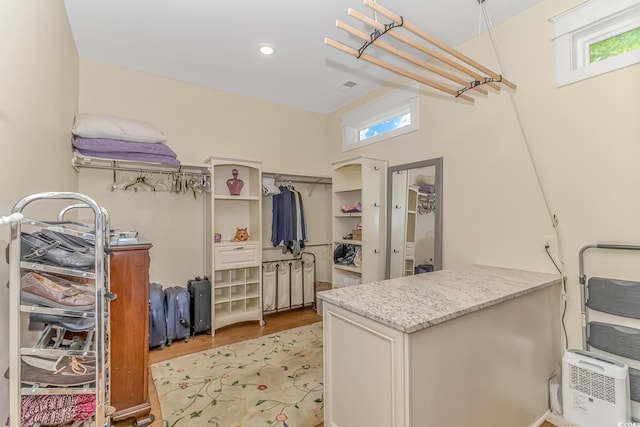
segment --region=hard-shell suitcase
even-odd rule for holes
[[[177,286],[173,287],[166,287],[164,290],[164,296],[167,324],[167,345],[171,345],[174,340],[181,340],[188,341],[190,333],[190,299],[188,290],[184,287]]]
[[[202,278],[197,277],[188,281],[187,284],[191,300],[191,331],[192,335],[204,332],[211,332],[211,283],[207,277]]]
[[[150,286],[149,309],[149,348],[159,347],[160,350],[165,346],[167,339],[166,319],[165,310],[164,293],[161,285],[156,283],[151,283]]]

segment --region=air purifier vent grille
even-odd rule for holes
[[[616,388],[615,379],[574,365],[569,365],[569,387],[590,396],[612,404],[616,404]]]

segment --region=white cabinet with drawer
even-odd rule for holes
[[[261,209],[262,191],[261,162],[215,157],[205,160],[211,167],[212,193],[205,195],[208,199],[206,217],[207,222],[206,243],[206,274],[214,279],[214,292],[212,292],[212,331],[232,323],[255,320],[264,325],[262,313],[261,245]],[[236,233],[241,230],[249,235],[247,240],[235,241]]]
[[[237,268],[255,266],[260,264],[260,247],[258,242],[254,241],[245,241],[243,242],[234,242],[216,243],[214,247],[214,267],[216,271],[224,269]]]

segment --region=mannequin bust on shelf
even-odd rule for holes
[[[238,177],[238,170],[233,168],[232,172],[233,178],[227,179],[226,184],[229,190],[231,196],[232,195],[240,195],[242,189],[244,185],[244,182],[240,179]]]

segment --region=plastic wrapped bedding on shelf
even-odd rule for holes
[[[157,127],[150,123],[138,120],[112,116],[104,114],[83,113],[76,116],[72,130],[74,137],[72,141],[75,150],[84,156],[101,158],[105,159],[139,161],[165,164],[175,166],[181,165],[176,155],[165,143],[167,139]]]
[[[139,161],[151,162],[179,166],[180,162],[177,158],[176,153],[164,143],[157,143],[153,144],[141,142],[126,141],[104,138],[87,138],[75,136],[72,142],[75,150],[79,153],[86,156],[109,159]]]
[[[144,121],[96,113],[83,113],[76,116],[72,130],[73,134],[80,137],[91,138],[108,139],[146,143],[163,143],[168,140],[164,135],[157,127],[150,123]]]

